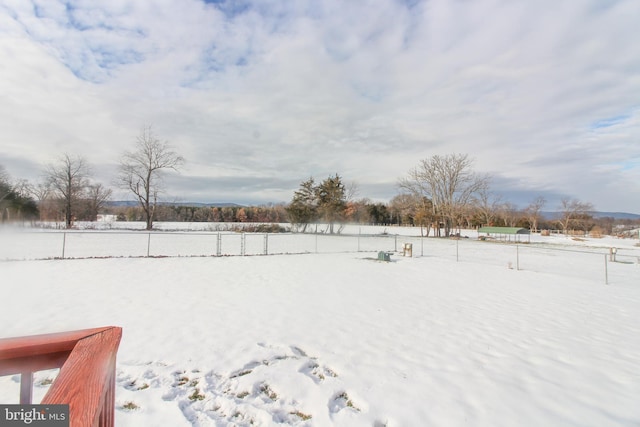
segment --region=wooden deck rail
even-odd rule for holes
[[[32,399],[33,373],[42,370],[60,368],[59,374],[42,400],[41,404],[69,404],[70,427],[113,427],[114,423],[116,356],[122,333],[121,327],[105,327],[49,334],[0,339],[0,376],[21,374],[20,404],[30,404]]]

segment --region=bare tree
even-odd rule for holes
[[[524,209],[524,213],[530,225],[531,231],[537,232],[538,223],[541,217],[541,211],[546,203],[545,197],[538,196]]]
[[[582,227],[584,221],[591,219],[591,212],[594,208],[592,204],[587,202],[583,202],[576,199],[562,198],[560,207],[561,217],[558,221],[563,231],[566,234],[570,227]]]
[[[421,227],[421,236],[425,237],[425,226],[426,228],[426,236],[429,236],[431,225],[433,221],[433,213],[431,201],[425,197],[414,193],[402,193],[393,197],[388,204],[388,210],[395,223],[402,225],[412,225]]]
[[[48,183],[51,189],[57,196],[62,203],[66,226],[67,228],[71,227],[75,215],[75,211],[78,207],[78,203],[82,198],[84,191],[88,184],[88,178],[91,172],[89,167],[84,158],[79,156],[72,157],[68,154],[64,154],[57,163],[48,165],[45,170],[45,175]]]
[[[137,199],[144,212],[147,231],[152,229],[154,217],[159,195],[163,189],[163,172],[169,169],[177,171],[184,163],[184,158],[173,151],[168,143],[159,140],[153,132],[151,126],[145,126],[137,138],[134,150],[130,152],[125,152],[120,160],[118,180],[121,187],[131,191]]]
[[[96,221],[99,212],[105,205],[107,201],[111,198],[112,190],[105,188],[101,183],[97,183],[88,186],[86,192],[86,205],[87,217],[92,221]]]
[[[51,194],[51,190],[50,183],[46,181],[39,181],[30,186],[31,195],[36,198],[37,201],[41,202],[49,198]]]
[[[388,208],[391,214],[398,219],[398,225],[412,225],[415,217],[417,206],[417,196],[412,193],[402,193],[393,197],[389,203]]]
[[[518,220],[519,213],[516,205],[510,202],[503,202],[499,207],[498,214],[503,223],[504,226],[509,227],[515,227]]]
[[[408,176],[400,181],[400,187],[422,197],[426,197],[433,202],[433,215],[441,218],[445,228],[445,236],[449,235],[451,229],[455,224],[460,215],[470,203],[474,194],[488,186],[489,176],[478,175],[471,170],[472,160],[465,154],[451,154],[443,156],[436,155],[420,161],[419,166],[409,172]]]
[[[20,179],[15,181],[14,186],[14,191],[18,194],[23,197],[31,197],[33,194],[33,187],[31,183],[26,179]]]
[[[56,212],[55,204],[57,203],[53,199],[51,186],[49,181],[40,181],[30,185],[30,195],[36,199],[39,210],[39,216],[40,220],[43,220],[55,218]]]
[[[475,211],[479,218],[481,224],[485,226],[490,226],[494,224],[494,221],[498,214],[501,202],[501,197],[490,192],[487,187],[483,187],[478,191],[476,196],[474,199]]]
[[[362,198],[357,200],[353,199],[347,201],[347,208],[345,216],[348,222],[353,222],[361,224],[369,222],[370,216],[368,210],[368,205],[372,204],[368,198]]]

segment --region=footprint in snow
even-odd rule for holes
[[[317,385],[323,381],[328,378],[334,378],[338,376],[336,372],[329,368],[325,366],[320,366],[315,359],[311,359],[299,369],[299,371],[313,380]]]
[[[229,378],[235,378],[243,376],[252,373],[255,368],[264,364],[263,362],[262,362],[253,361],[246,364],[240,369],[235,371],[230,374]]]
[[[158,386],[158,375],[153,370],[149,369],[145,370],[145,372],[139,375],[126,374],[122,369],[118,369],[116,383],[126,389],[132,391],[137,391],[144,390],[152,386]]]
[[[303,350],[300,348],[296,346],[290,346],[290,348],[295,355],[301,357],[308,357],[307,353]]]
[[[356,412],[360,412],[360,410],[354,403],[345,391],[340,391],[332,396],[328,403],[328,406],[330,413],[337,413],[345,409],[352,410]]]

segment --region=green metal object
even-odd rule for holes
[[[519,242],[521,235],[527,235],[530,241],[530,230],[525,228],[513,227],[482,227],[478,229],[479,239],[481,240],[485,240],[489,238],[496,238],[502,240],[511,241],[511,236],[514,236],[514,241]],[[486,236],[482,236],[481,234],[486,234]]]
[[[478,231],[478,233],[497,234],[507,235],[524,234],[530,234],[530,230],[525,228],[511,227],[481,227]]]
[[[391,257],[391,254],[387,252],[381,251],[379,252],[378,253],[378,259],[379,261],[383,261],[390,262],[391,260],[390,255]]]

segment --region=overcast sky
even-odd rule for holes
[[[336,173],[359,187],[358,196],[386,202],[399,192],[396,182],[422,159],[438,154],[465,153],[474,159],[475,171],[493,175],[492,190],[522,207],[539,195],[548,199],[546,210],[554,210],[562,196],[593,203],[599,211],[640,212],[640,0],[545,0],[515,1],[491,0],[259,1],[0,0],[0,162],[13,177],[38,181],[42,168],[63,153],[82,155],[93,167],[95,179],[111,187],[120,155],[130,148],[144,125],[151,125],[161,140],[169,141],[187,161],[180,174],[167,176],[167,200],[252,204],[289,201],[300,182],[312,176],[319,180]],[[130,197],[116,189],[117,200]]]

